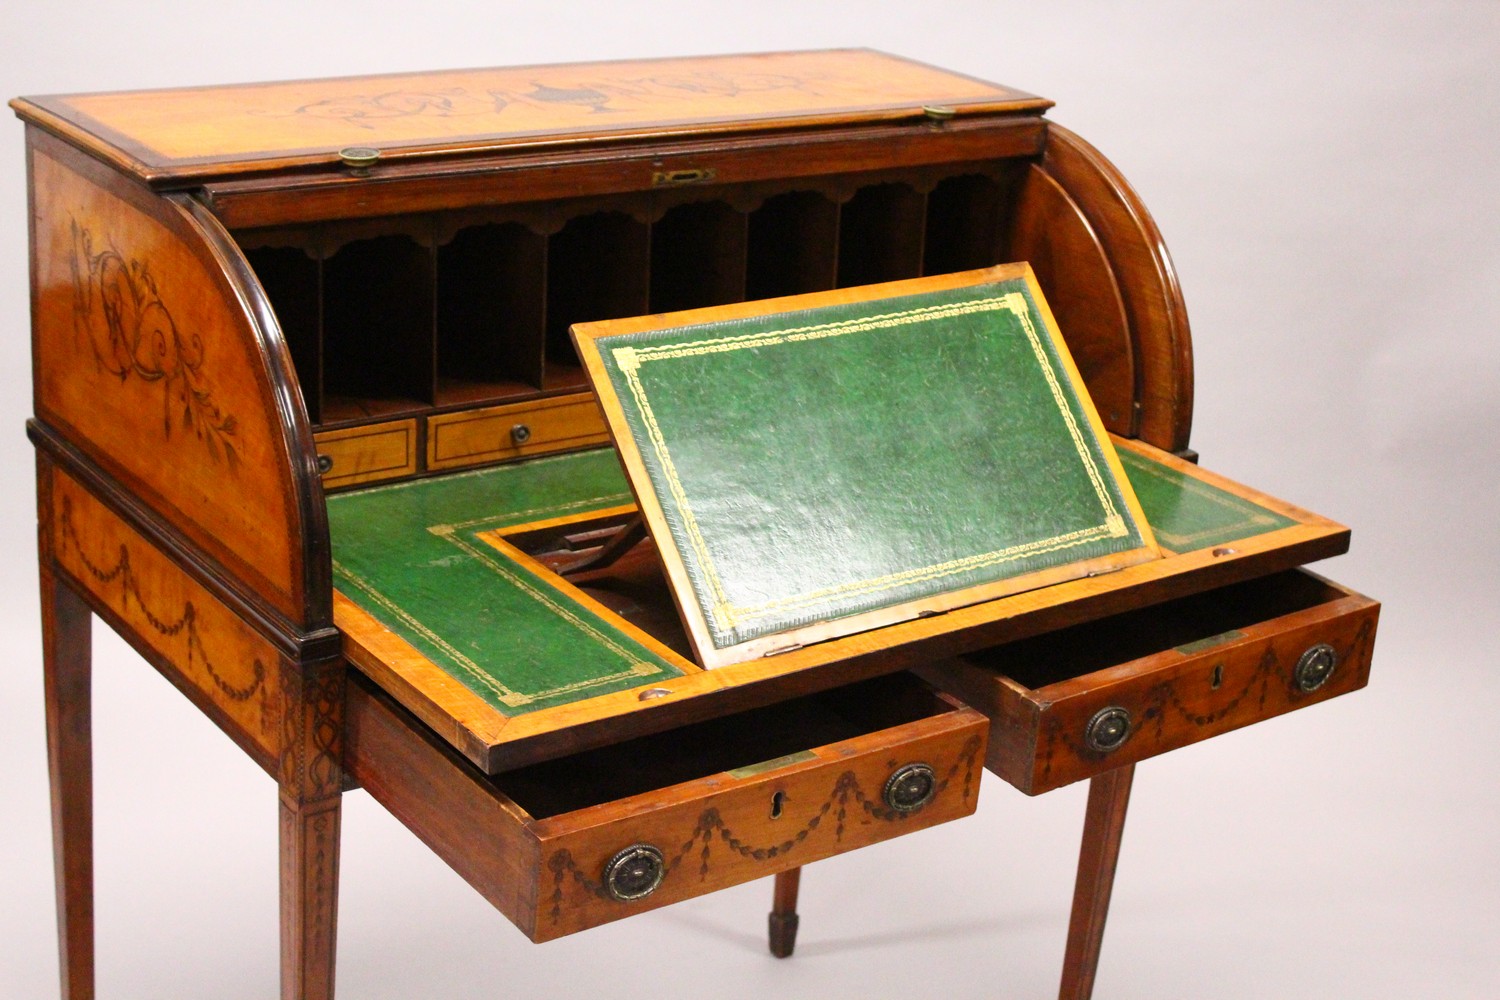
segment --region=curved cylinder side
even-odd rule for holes
[[[78,449],[126,497],[136,498],[201,556],[203,577],[220,581],[300,632],[309,633],[331,625],[331,593],[326,519],[310,433],[278,326],[242,256],[204,209],[183,195],[160,196],[33,126],[28,132],[34,210],[32,230],[35,405],[39,423]]]
[[[1129,321],[1134,350],[1138,414],[1133,435],[1163,450],[1178,451],[1187,448],[1193,408],[1193,364],[1191,338],[1185,305],[1171,257],[1149,211],[1125,178],[1097,149],[1067,129],[1049,122],[1047,145],[1040,165],[1066,191],[1086,217],[1110,259]]]
[[[260,344],[268,385],[280,422],[283,446],[289,461],[289,483],[301,526],[302,588],[306,598],[304,625],[311,629],[332,626],[331,542],[318,456],[303,395],[279,321],[257,276],[226,228],[200,200],[176,194],[171,199],[199,231],[205,243],[215,255],[248,320],[251,332]]]

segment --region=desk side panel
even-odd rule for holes
[[[251,274],[211,218],[185,200],[160,199],[35,129],[28,135],[33,201],[32,235],[34,392],[37,415],[181,532],[227,575],[244,582],[266,606],[294,624],[320,626],[330,619],[326,532],[311,437],[278,328]]]
[[[172,558],[148,541],[71,477],[44,459],[39,465],[41,535],[44,555],[86,595],[94,609],[267,770],[273,770],[280,749],[282,705],[276,678],[284,657],[235,613],[190,576]]]
[[[1186,448],[1191,424],[1194,383],[1191,339],[1186,310],[1176,273],[1162,236],[1144,203],[1119,171],[1092,146],[1065,128],[1049,123],[1046,151],[1040,165],[1083,214],[1110,262],[1129,326],[1134,369],[1137,415],[1132,435],[1172,453]]]
[[[518,927],[527,928],[536,924],[539,847],[529,831],[530,817],[490,787],[481,774],[444,747],[424,728],[367,680],[351,671],[347,687],[344,765],[350,777],[410,829]]]

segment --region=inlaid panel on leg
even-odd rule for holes
[[[280,802],[280,867],[282,1000],[331,1000],[333,995],[336,943],[341,807],[344,694],[344,668],[341,661],[328,664],[305,666],[281,663],[283,742],[279,768]]]

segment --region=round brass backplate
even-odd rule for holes
[[[1086,725],[1084,737],[1088,748],[1099,753],[1108,753],[1117,749],[1127,741],[1132,730],[1132,721],[1129,711],[1119,706],[1112,706],[1100,710],[1094,714]]]
[[[1311,693],[1324,686],[1334,673],[1338,659],[1336,650],[1328,643],[1318,643],[1306,650],[1299,659],[1293,671],[1294,681],[1298,689],[1304,693]]]
[[[649,895],[659,887],[665,875],[665,857],[658,848],[648,844],[634,844],[616,853],[605,865],[603,881],[608,894],[616,900],[624,902],[640,899]]]
[[[900,813],[911,813],[919,810],[932,800],[938,788],[934,770],[929,764],[919,762],[906,764],[893,772],[884,786],[883,797],[886,804],[893,810]]]

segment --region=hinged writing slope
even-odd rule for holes
[[[577,325],[574,334],[657,546],[699,661],[712,667],[1156,558],[1153,537],[1027,265],[1017,264],[945,276],[659,316]]]

